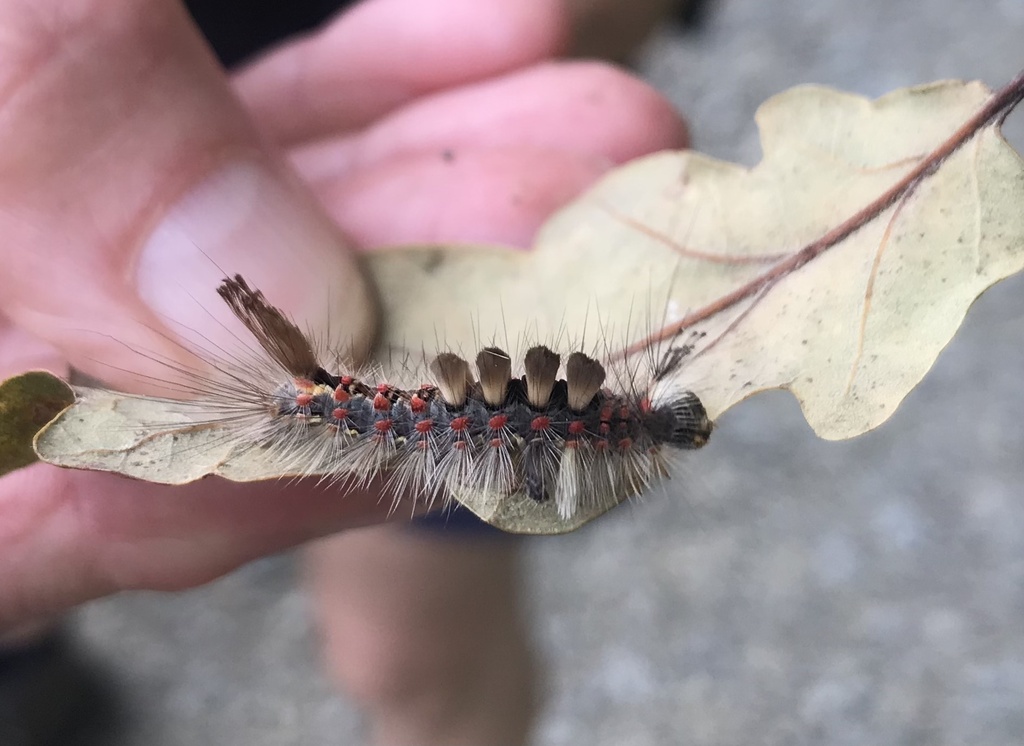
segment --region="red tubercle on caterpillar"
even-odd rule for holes
[[[570,422],[568,426],[568,432],[573,435],[583,435],[586,431],[586,427],[585,423],[581,420],[575,420]]]
[[[392,424],[393,424],[391,419],[381,419],[374,422],[374,429],[379,433],[383,434],[389,432],[392,428]]]
[[[428,406],[426,401],[417,394],[413,394],[409,400],[409,406],[412,413],[417,414],[421,414],[426,411]]]
[[[351,399],[351,395],[345,389],[343,384],[339,384],[335,389],[332,395],[333,400],[337,403],[346,403]]]
[[[549,417],[545,416],[539,416],[532,419],[530,426],[531,430],[537,432],[547,430],[550,428],[551,422]]]
[[[434,423],[431,419],[423,419],[415,423],[414,428],[417,433],[424,435],[431,431]]]
[[[334,409],[333,408],[331,415],[333,419],[338,420],[342,420],[346,419],[349,415],[348,409],[339,407]]]
[[[470,420],[468,417],[463,416],[461,417],[457,417],[452,420],[449,425],[450,429],[456,432],[462,432],[469,428]]]
[[[378,393],[374,396],[373,403],[373,409],[378,412],[384,412],[390,410],[391,406],[391,401],[382,393]]]
[[[630,438],[623,438],[618,441],[617,446],[619,450],[624,452],[630,450],[633,446],[633,440]]]
[[[301,408],[308,407],[313,400],[313,395],[309,393],[305,392],[301,392],[295,395],[295,402],[297,406]]]
[[[508,422],[508,416],[503,414],[498,414],[491,417],[488,422],[488,427],[492,430],[500,430],[506,426]]]

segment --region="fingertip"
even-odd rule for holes
[[[529,247],[537,229],[549,215],[591,184],[612,165],[606,157],[520,146],[508,147],[455,149],[404,155],[356,172],[323,194],[328,210],[361,247],[369,247],[440,243],[492,244]]]
[[[425,97],[389,115],[361,133],[326,140],[292,151],[292,161],[311,183],[325,184],[347,177],[350,172],[367,170],[376,162],[391,161],[404,154],[441,152],[451,148],[504,148],[522,146],[604,157],[616,165],[657,150],[687,147],[690,138],[685,120],[667,99],[647,83],[611,64],[589,61],[545,62],[507,75]]]
[[[89,559],[82,551],[78,523],[66,500],[69,473],[44,463],[36,463],[0,477],[0,567],[4,568],[3,580],[0,584],[0,630],[50,617],[68,609],[74,603],[112,591],[94,576]]]
[[[277,481],[244,484],[210,478],[178,487],[145,483],[106,473],[64,469],[40,462],[0,477],[0,567],[5,568],[0,588],[0,631],[66,611],[79,604],[115,592],[134,589],[180,590],[208,582],[248,561],[333,532],[381,523],[390,518],[389,504],[370,492],[354,492],[340,498],[335,486]]]
[[[589,78],[589,95],[597,97],[607,96],[602,109],[610,114],[616,113],[622,116],[618,131],[622,134],[622,146],[616,158],[618,163],[659,150],[688,148],[691,143],[689,126],[685,117],[662,92],[646,81],[622,68],[606,62],[587,61],[571,63],[579,75]]]
[[[357,4],[320,32],[284,45],[249,66],[234,77],[238,91],[272,139],[289,144],[364,126],[413,99],[429,93],[502,74],[560,54],[567,46],[570,33],[570,17],[564,3],[553,0],[519,0],[499,3],[470,0],[437,0],[428,4],[415,0],[376,0]]]
[[[117,590],[140,589],[181,590],[210,582],[246,562],[334,532],[382,523],[392,517],[389,502],[366,490],[353,490],[343,495],[332,485],[315,480],[273,480],[243,483],[212,477],[177,486],[140,482],[112,474],[92,472],[73,472],[71,488],[81,522],[80,546],[102,587]]]

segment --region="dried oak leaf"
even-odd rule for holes
[[[615,330],[629,352],[685,340],[688,329],[707,332],[679,374],[682,383],[697,392],[713,418],[755,392],[782,387],[794,393],[815,433],[829,439],[851,438],[881,424],[927,372],[959,326],[972,302],[990,285],[1024,268],[1024,163],[991,123],[978,127],[945,159],[935,154],[993,98],[982,83],[942,82],[889,94],[875,101],[820,87],[792,88],[763,104],[757,115],[765,157],[752,170],[690,152],[662,152],[621,166],[544,225],[532,252],[485,253],[436,249],[377,257],[373,263],[394,341],[434,338],[440,328],[446,341],[473,348],[473,329],[502,329],[503,319],[524,317],[539,328],[541,340],[564,329],[579,337],[588,316]],[[921,169],[926,172],[894,196],[884,197]],[[844,237],[838,229],[845,224],[858,226]]]
[[[0,382],[0,476],[32,463],[38,459],[32,447],[33,438],[40,429],[73,403],[75,395],[68,385],[52,374],[40,371],[34,371]]]
[[[131,395],[97,388],[75,387],[75,403],[38,432],[34,449],[44,461],[61,467],[106,471],[147,481],[175,485],[186,484],[214,474],[241,483],[301,475],[266,451],[249,447],[236,437],[225,437],[226,431],[219,425],[201,421],[209,416],[186,404],[170,400]]]
[[[476,351],[484,329],[509,346],[561,338],[566,345],[605,339],[607,357],[642,377],[659,354],[684,342],[695,345],[674,382],[699,394],[713,418],[755,392],[784,387],[796,396],[808,421],[822,438],[851,438],[882,423],[927,372],[977,296],[994,283],[1024,268],[1024,163],[1000,136],[999,123],[1024,95],[1024,75],[994,95],[981,83],[942,82],[894,92],[875,101],[819,87],[797,87],[766,102],[757,113],[765,158],[751,170],[688,152],[661,152],[618,168],[545,224],[532,250],[425,247],[372,253],[366,261],[380,293],[387,323],[386,346],[440,338],[454,350]],[[131,397],[81,390],[80,401],[35,441],[40,456],[59,465],[110,470],[155,481],[184,482],[210,473],[245,482],[290,473],[287,467],[262,462],[251,452],[227,452],[216,429],[198,425],[187,432],[157,433],[144,422],[132,433],[132,417],[166,418],[176,413],[131,405]],[[556,533],[574,529],[608,509],[594,506],[563,522],[551,506],[518,496],[459,494],[454,497],[495,526],[517,532]]]

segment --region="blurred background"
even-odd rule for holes
[[[1019,744],[1024,733],[1024,332],[1024,279],[1015,277],[984,295],[928,377],[883,428],[850,442],[822,443],[810,432],[791,396],[761,395],[724,415],[710,446],[689,459],[687,472],[670,488],[570,536],[526,540],[526,583],[534,634],[547,670],[547,692],[536,741],[542,746],[590,744]],[[356,743],[362,734],[358,713],[335,695],[318,665],[316,640],[292,555],[260,561],[200,590],[170,595],[139,592],[90,604],[73,618],[73,642],[95,704],[93,722],[67,745],[158,746]],[[750,166],[761,157],[753,116],[759,102],[797,83],[821,83],[874,97],[899,87],[945,78],[980,79],[999,87],[1024,66],[1024,0],[898,0],[710,0],[692,24],[664,23],[633,58],[640,72],[674,102],[692,123],[696,149]],[[1006,135],[1020,149],[1024,142],[1024,110],[1008,121]]]

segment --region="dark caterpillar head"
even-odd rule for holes
[[[707,443],[714,425],[709,418],[701,401],[694,393],[687,391],[665,404],[650,409],[645,419],[646,426],[652,438],[657,442],[683,449],[699,449]]]

